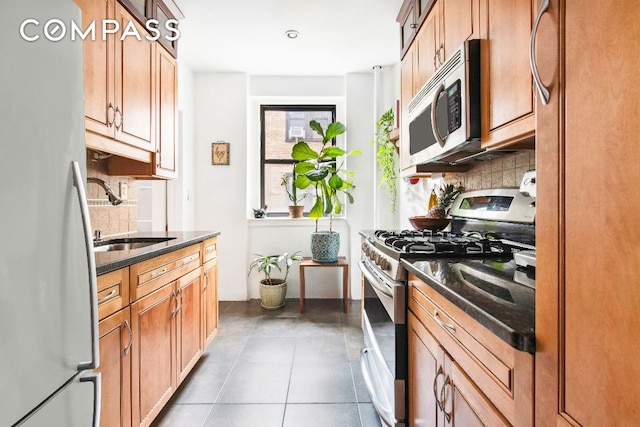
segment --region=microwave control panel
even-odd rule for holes
[[[458,79],[446,89],[447,97],[448,123],[448,133],[450,134],[461,127],[461,121],[462,119],[461,114],[462,110],[461,99],[461,81]]]

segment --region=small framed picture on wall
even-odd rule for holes
[[[219,142],[212,143],[211,155],[211,159],[212,165],[230,165],[230,144],[226,142],[217,141]]]

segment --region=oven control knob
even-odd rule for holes
[[[379,263],[380,268],[383,270],[387,270],[389,268],[389,264],[387,260],[383,258]]]

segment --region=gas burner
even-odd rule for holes
[[[378,230],[373,233],[384,245],[397,253],[409,256],[433,256],[442,255],[446,256],[503,255],[511,254],[511,247],[500,240],[493,238],[491,233],[469,232],[462,233],[444,232],[432,232],[428,230],[421,231],[411,230],[392,231]]]

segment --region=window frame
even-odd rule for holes
[[[265,111],[326,111],[331,113],[331,122],[337,121],[336,111],[337,109],[335,104],[261,104],[260,107],[260,206],[265,207],[265,165],[292,165],[297,162],[293,159],[266,159]],[[289,217],[288,211],[270,212],[267,208],[267,217]],[[331,145],[336,146],[336,138],[332,138]],[[308,217],[308,211],[305,211],[303,216]]]

